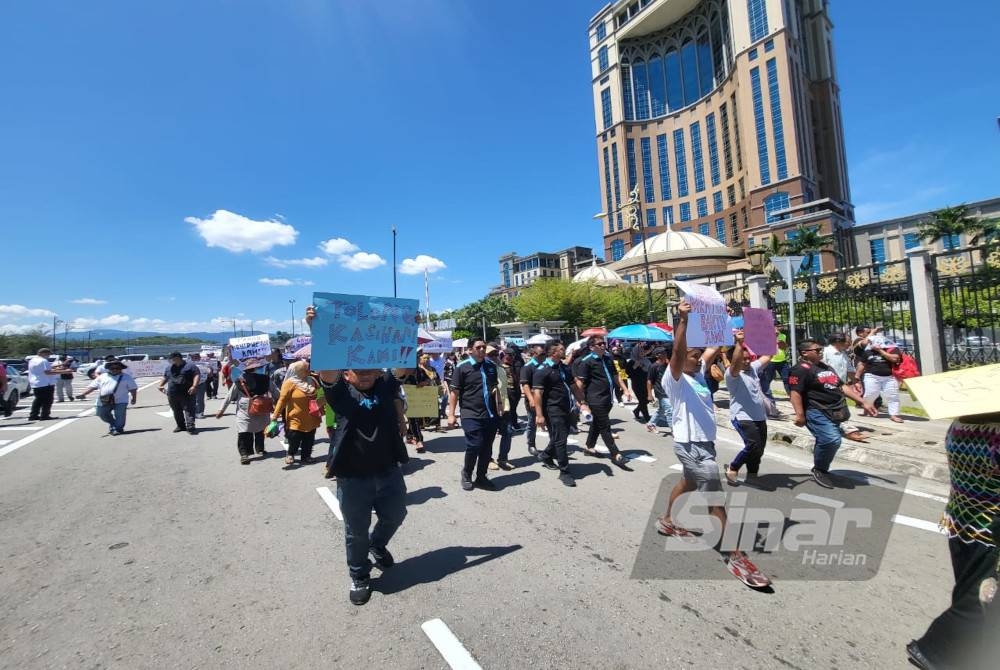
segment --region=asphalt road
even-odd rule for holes
[[[163,397],[152,388],[141,391],[124,436],[110,437],[86,404],[66,406],[60,421],[25,425],[24,411],[0,424],[0,668],[299,668],[310,667],[449,668],[421,624],[439,618],[482,668],[906,668],[904,648],[946,606],[952,583],[945,538],[932,530],[943,507],[941,486],[837,461],[848,487],[831,493],[809,481],[805,453],[770,447],[762,469],[770,478],[769,492],[740,487],[754,501],[795,499],[806,507],[869,506],[877,529],[848,549],[865,551],[872,560],[848,581],[837,581],[828,568],[803,566],[779,552],[752,554],[758,565],[775,579],[772,593],[756,592],[735,581],[712,551],[680,555],[649,529],[667,478],[677,475],[670,437],[648,435],[626,409],[616,409],[623,448],[648,457],[633,462],[630,474],[576,451],[572,465],[579,486],[568,489],[527,455],[523,436],[515,437],[513,453],[517,470],[491,474],[502,490],[463,492],[458,482],[463,445],[460,431],[428,436],[428,451],[406,465],[409,515],[391,546],[398,565],[374,583],[376,592],[364,608],[350,605],[341,523],[316,489],[336,485],[322,478],[322,463],[285,468],[279,441],[268,440],[271,458],[239,465],[232,418],[199,420],[199,435],[173,434]],[[736,434],[722,430],[718,446],[722,463],[736,452]],[[893,523],[896,513],[913,521]]]

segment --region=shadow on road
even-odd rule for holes
[[[532,470],[526,470],[517,473],[493,477],[491,481],[500,489],[519,485],[540,479],[539,471]]]
[[[428,453],[459,453],[465,451],[466,445],[464,434],[460,431],[458,433],[445,436],[437,437],[433,439],[425,439],[425,447]]]
[[[406,505],[409,506],[422,504],[432,499],[442,498],[448,496],[440,486],[431,486],[408,492],[406,496]]]
[[[473,568],[521,549],[522,545],[517,544],[505,547],[468,547],[458,546],[436,549],[420,555],[403,560],[376,580],[375,589],[384,594],[391,594],[400,592],[417,585],[437,582],[448,576],[469,568]]]
[[[400,465],[404,475],[415,473],[435,463],[434,460],[411,456],[407,463]]]
[[[128,435],[141,433],[162,431],[162,428],[148,428],[144,429],[124,430],[122,432],[123,435]]]
[[[614,476],[611,466],[600,463],[589,462],[589,463],[574,464],[570,469],[570,473],[577,479],[580,479],[603,472],[608,477]]]

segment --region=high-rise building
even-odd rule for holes
[[[540,279],[557,278],[570,279],[582,270],[591,265],[594,258],[593,249],[586,247],[574,246],[552,253],[539,251],[525,256],[520,256],[513,252],[501,256],[499,260],[499,269],[502,283],[491,292],[514,298],[525,288]]]
[[[764,245],[773,234],[782,240],[794,239],[799,225],[835,237],[833,253],[822,255],[823,270],[854,261],[854,251],[845,232],[853,221],[827,0],[622,0],[607,5],[591,19],[589,28],[598,159],[603,216],[601,221],[606,259],[615,262],[642,239],[670,230],[703,234],[735,248]],[[619,210],[638,186],[641,230],[629,229],[628,217]]]

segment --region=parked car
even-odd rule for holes
[[[981,336],[969,336],[960,341],[960,346],[969,349],[990,349],[994,347],[994,344],[989,337]]]
[[[6,364],[8,384],[7,391],[2,401],[5,412],[13,412],[17,407],[21,399],[30,395],[30,389],[27,375],[12,364]]]

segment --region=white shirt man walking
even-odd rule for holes
[[[28,421],[50,420],[55,390],[55,379],[62,373],[62,368],[53,368],[48,358],[51,354],[51,350],[47,348],[40,348],[36,355],[28,359],[28,371],[29,383],[34,397],[28,417]]]

